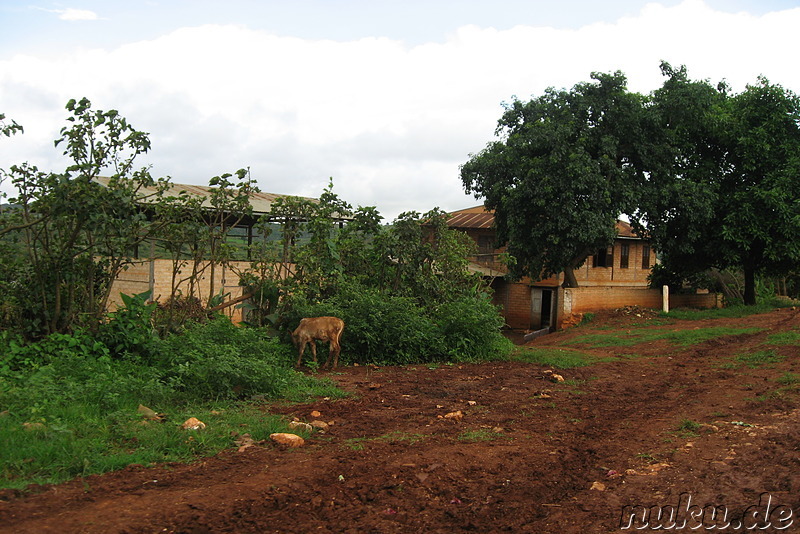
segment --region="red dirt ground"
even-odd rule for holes
[[[662,342],[590,351],[602,356],[636,353],[631,357],[560,371],[565,383],[551,383],[543,366],[517,362],[446,366],[347,367],[329,375],[354,395],[346,399],[266,408],[271,412],[309,421],[315,409],[334,424],[327,432],[314,434],[303,448],[285,449],[266,442],[239,452],[235,449],[193,464],[148,468],[132,466],[122,471],[42,488],[33,493],[0,492],[0,532],[48,533],[373,532],[450,532],[619,533],[623,506],[678,507],[677,520],[690,518],[685,528],[701,526],[681,507],[691,495],[691,505],[726,506],[731,527],[715,531],[734,532],[744,512],[771,497],[770,531],[792,532],[800,529],[800,387],[790,379],[800,373],[800,345],[767,346],[767,335],[800,328],[800,310],[784,309],[747,318],[672,322],[620,313],[599,317],[588,325],[536,339],[530,346],[555,346],[578,335],[635,328],[690,329],[709,326],[754,326],[762,332],[715,339],[688,348]],[[770,366],[730,368],[735,355],[772,348],[786,359]],[[677,430],[685,420],[703,424],[692,433]],[[651,512],[638,527],[657,528],[659,521]],[[462,420],[446,419],[443,415],[461,410]]]

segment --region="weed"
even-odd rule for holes
[[[790,330],[792,331],[781,332],[767,336],[766,343],[773,345],[800,345],[800,330]]]
[[[513,359],[520,361],[542,365],[559,369],[567,369],[586,366],[605,361],[612,361],[614,358],[603,358],[575,350],[565,349],[531,348],[520,347],[514,352]]]
[[[697,433],[701,427],[701,424],[688,419],[683,419],[678,427],[678,431],[689,433],[697,434]]]
[[[486,429],[476,429],[478,430],[464,431],[459,434],[457,438],[460,441],[471,443],[492,441],[501,438],[507,438],[502,434]]]
[[[649,463],[657,463],[658,459],[654,456],[652,454],[646,453],[640,453],[636,455],[637,457],[647,461]]]
[[[751,368],[755,368],[765,366],[770,366],[776,363],[783,361],[784,357],[773,350],[764,350],[751,353],[743,353],[736,356],[734,365],[739,366],[743,365]]]
[[[617,346],[632,346],[637,344],[662,340],[678,345],[686,346],[697,344],[720,337],[756,333],[762,329],[755,328],[708,327],[689,330],[680,330],[676,331],[660,329],[648,331],[626,331],[625,333],[591,334],[579,336],[561,343],[565,345],[587,345],[593,348],[597,348]]]
[[[780,384],[787,386],[792,386],[800,384],[800,375],[794,374],[796,373],[787,372],[783,375],[775,380]]]

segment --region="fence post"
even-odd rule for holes
[[[663,285],[662,288],[662,301],[663,309],[664,313],[669,313],[669,289],[668,285]]]

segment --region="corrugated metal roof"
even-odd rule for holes
[[[453,228],[472,229],[489,229],[493,227],[494,219],[493,211],[487,211],[482,205],[451,212],[447,225]],[[640,239],[628,222],[620,220],[617,220],[615,227],[620,238]]]
[[[177,196],[184,192],[193,197],[200,197],[205,199],[202,206],[206,208],[212,208],[209,198],[213,188],[206,186],[171,183],[165,193],[166,196]],[[262,192],[256,192],[250,194],[250,202],[253,209],[253,215],[257,217],[269,213],[273,202],[279,198],[290,197],[294,195],[284,195]],[[141,195],[155,194],[157,188],[153,187],[147,187],[140,190]],[[95,180],[102,185],[107,186],[109,182],[109,177],[97,177]],[[298,197],[314,202],[318,202],[318,199],[309,197]]]
[[[488,229],[492,227],[494,220],[494,213],[486,210],[483,206],[476,206],[476,207],[464,209],[459,211],[451,212],[448,221],[448,226],[455,228]]]

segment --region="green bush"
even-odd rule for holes
[[[108,321],[99,325],[97,339],[106,345],[114,357],[138,356],[149,358],[154,350],[157,336],[152,324],[152,318],[157,306],[156,302],[147,303],[152,291],[148,291],[134,295],[121,294],[123,306],[110,313]]]
[[[504,323],[502,317],[486,295],[480,294],[475,296],[467,297],[441,305],[435,311],[435,321],[438,326],[446,359],[460,361],[485,360],[505,356],[511,352],[513,345],[500,331]]]
[[[346,324],[341,343],[342,349],[340,361],[346,363],[400,365],[438,361],[457,361],[487,359],[505,356],[511,352],[512,344],[499,332],[504,320],[485,295],[464,296],[433,308],[426,308],[410,297],[393,296],[379,289],[351,283],[341,285],[337,295],[319,304],[296,303],[292,311],[286,318],[286,328],[293,329],[302,317],[333,315],[342,318]]]
[[[196,324],[189,327],[184,334],[169,336],[158,343],[156,352],[161,360],[155,364],[164,370],[165,381],[188,397],[194,399],[229,399],[257,395],[275,397],[291,386],[296,379],[295,372],[288,367],[292,351],[286,344],[273,337],[269,337],[264,330],[234,326],[227,318],[219,317],[205,324]]]

